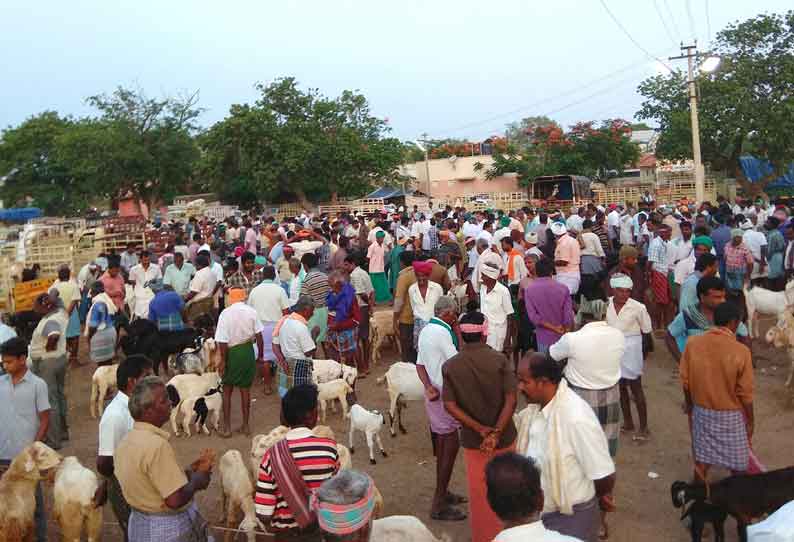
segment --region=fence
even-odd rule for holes
[[[656,184],[607,185],[602,187],[593,188],[594,200],[597,204],[622,203],[637,205],[646,189],[652,194],[657,204],[675,203],[685,198],[690,201],[696,201],[696,192],[694,176],[692,173],[658,173]],[[712,202],[716,199],[718,183],[722,180],[713,175],[709,175],[705,179],[704,185],[705,191],[705,200]]]

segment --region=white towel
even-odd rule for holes
[[[89,335],[89,329],[88,322],[90,322],[91,315],[94,308],[99,301],[106,304],[109,314],[114,315],[118,310],[111,298],[104,292],[102,292],[94,297],[86,317],[86,325],[84,334],[87,338]],[[103,322],[97,329],[102,330],[106,328],[106,323]]]

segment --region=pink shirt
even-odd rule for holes
[[[567,234],[566,234],[557,239],[557,242],[554,257],[555,261],[561,260],[569,263],[565,266],[557,266],[557,273],[578,273],[580,261],[580,249],[578,241]]]
[[[246,251],[250,252],[256,255],[257,253],[257,236],[255,231],[252,226],[251,228],[247,228],[245,236],[245,247]]]
[[[376,242],[369,245],[367,256],[369,260],[369,273],[381,273],[385,271],[385,244],[381,245]]]

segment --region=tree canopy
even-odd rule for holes
[[[783,14],[763,14],[748,20],[731,24],[717,34],[713,52],[721,57],[720,67],[712,74],[698,74],[700,136],[703,161],[716,169],[727,170],[745,183],[738,160],[739,156],[748,152],[771,163],[776,172],[752,188],[756,191],[783,172],[794,159],[794,10]],[[645,98],[637,117],[646,120],[652,120],[659,124],[660,136],[656,151],[659,157],[678,160],[692,158],[691,132],[685,72],[678,70],[666,75],[659,75],[642,81],[638,90]]]

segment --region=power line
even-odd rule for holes
[[[662,59],[652,54],[637,41],[620,22],[609,8],[604,0],[600,0],[600,2],[610,17],[619,28],[633,44],[649,58],[657,61],[665,65],[668,69],[672,70]]]
[[[707,36],[709,44],[710,46],[711,38],[711,30],[710,11],[709,0],[705,0],[705,10],[707,30]]]
[[[659,18],[668,37],[673,45],[673,46],[677,46],[676,41],[673,37],[672,32],[671,32],[659,6],[658,0],[653,0],[654,7]]]
[[[671,21],[671,25],[674,30],[680,42],[681,35],[678,29],[675,18],[667,0],[663,0],[666,10]]]
[[[692,40],[697,38],[697,31],[696,33],[694,18],[692,13],[691,4],[691,0],[685,0],[685,5],[691,33]]]

